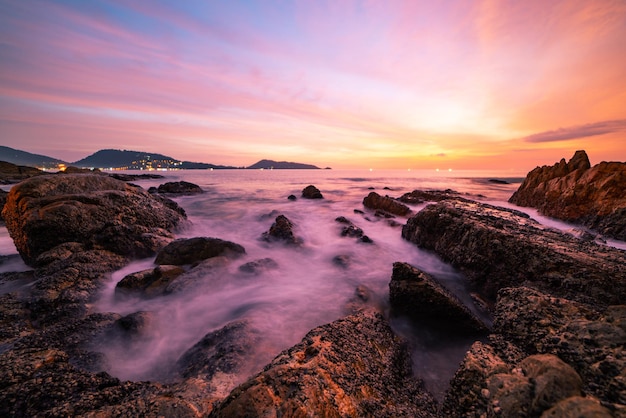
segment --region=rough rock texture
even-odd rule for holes
[[[537,167],[529,173],[520,187],[512,196],[509,201],[521,206],[535,207],[544,215],[576,223],[581,223],[608,236],[626,241],[626,163],[612,162],[603,162],[591,167],[585,151],[577,151],[567,164],[564,159],[553,166]]]
[[[169,182],[159,185],[154,191],[155,191],[161,194],[180,195],[189,195],[200,194],[204,192],[199,186],[193,183],[188,182],[184,181],[180,181],[176,182]],[[151,188],[150,192],[153,191]]]
[[[573,396],[559,402],[550,409],[544,412],[541,416],[541,418],[565,418],[578,417],[601,418],[611,418],[614,416],[608,409],[604,407],[596,400],[590,398],[586,398],[578,396]]]
[[[488,299],[494,300],[498,290],[505,287],[526,285],[552,292],[556,295],[601,306],[621,303],[626,297],[626,255],[624,251],[582,240],[541,225],[520,212],[464,200],[447,200],[427,207],[408,220],[402,231],[402,236],[420,247],[433,251],[466,274],[476,288]]]
[[[262,236],[262,239],[269,242],[278,241],[282,242],[286,244],[298,246],[302,243],[302,240],[294,235],[293,228],[293,224],[285,215],[278,215],[268,231],[264,232]]]
[[[405,216],[410,214],[411,212],[410,208],[394,199],[387,196],[382,196],[374,192],[370,192],[369,195],[364,198],[363,203],[364,206],[370,209],[378,210],[392,214],[400,216]]]
[[[197,237],[186,239],[178,239],[171,242],[166,246],[160,250],[155,259],[155,264],[164,265],[182,265],[193,264],[209,258],[220,256],[227,256],[235,258],[245,254],[245,249],[241,245],[228,241],[217,238],[203,237]]]
[[[382,315],[371,310],[366,310],[317,328],[309,332],[300,343],[280,354],[260,373],[239,386],[211,413],[212,417],[244,416],[249,417],[284,417],[307,416],[345,417],[367,416],[386,417],[427,417],[436,416],[436,406],[431,396],[424,392],[419,382],[412,377],[410,358],[404,345],[400,344]]]
[[[38,169],[33,167],[23,166],[16,165],[5,161],[0,161],[0,184],[10,184],[18,182],[34,176],[41,175],[45,173]]]
[[[566,299],[553,297],[529,288],[511,288],[500,291],[495,315],[494,330],[529,353],[550,353],[556,355],[573,367],[582,378],[585,391],[592,394],[605,402],[626,405],[626,359],[623,352],[626,342],[626,305],[612,306],[602,312],[591,309],[587,306]]]
[[[418,204],[426,202],[439,202],[443,200],[454,199],[460,199],[460,194],[457,192],[450,189],[444,190],[415,190],[411,192],[403,194],[398,200],[404,203],[411,204]]]
[[[48,175],[33,177],[13,187],[8,196],[2,215],[11,236],[21,256],[27,264],[34,265],[38,256],[58,245],[69,242],[79,242],[90,248],[104,249],[127,256],[148,256],[153,254],[171,238],[170,232],[184,220],[184,216],[164,204],[162,200],[155,199],[141,188],[104,176],[89,174],[70,174],[61,176]]]
[[[274,260],[270,258],[264,258],[262,259],[254,260],[246,263],[239,266],[239,271],[250,274],[256,275],[269,270],[274,270],[279,267],[278,263]]]
[[[302,190],[302,197],[308,199],[323,199],[323,196],[320,190],[318,189],[313,185],[309,185]]]
[[[445,327],[455,334],[460,333],[470,334],[487,333],[488,327],[460,301],[428,274],[406,263],[396,262],[393,266],[392,278],[389,284],[389,296],[392,313],[406,315],[416,322],[437,327]]]

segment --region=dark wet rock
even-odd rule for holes
[[[359,242],[367,244],[373,244],[374,242],[371,238],[366,235],[364,235],[360,237],[358,241]]]
[[[227,374],[234,375],[243,370],[250,360],[252,348],[258,344],[260,336],[251,327],[248,321],[240,320],[232,322],[221,328],[207,334],[198,342],[181,356],[176,364],[182,376],[186,378],[193,377],[199,377],[209,381],[218,374]],[[228,395],[226,391],[222,396]],[[232,390],[234,386],[227,390]]]
[[[359,209],[355,209],[352,211],[356,214],[361,214],[361,215],[365,214],[365,212]]]
[[[7,199],[8,192],[4,191],[5,190],[0,189],[0,214],[1,214],[3,209],[6,202],[6,197]],[[4,220],[0,215],[0,225],[4,225]]]
[[[143,337],[150,334],[154,331],[154,325],[156,320],[154,315],[152,312],[144,311],[139,311],[125,316],[119,319],[115,323],[115,327],[121,331],[126,336],[132,339],[132,338]]]
[[[297,200],[297,197],[295,195],[291,194],[292,195],[289,195],[287,199],[291,201],[293,201]]]
[[[169,182],[159,185],[155,192],[162,194],[175,195],[191,195],[200,194],[204,192],[199,186],[193,183],[188,182],[184,181],[178,181],[176,182]]]
[[[245,250],[241,245],[228,241],[217,238],[203,237],[196,237],[187,239],[178,239],[171,242],[159,251],[155,260],[155,264],[164,265],[184,265],[193,264],[209,258],[220,256],[225,256],[235,258],[245,254]]]
[[[135,295],[150,298],[162,295],[169,284],[185,272],[185,270],[179,266],[171,265],[160,265],[158,267],[137,272],[127,275],[117,283],[115,290],[116,296],[128,296]]]
[[[407,204],[418,204],[426,202],[439,202],[443,200],[455,199],[455,200],[460,198],[460,194],[457,192],[450,189],[444,190],[415,190],[411,192],[406,193],[397,199],[400,201]]]
[[[270,258],[264,258],[262,259],[254,260],[246,263],[239,266],[239,271],[246,273],[253,274],[259,274],[266,271],[273,270],[277,269],[279,267],[278,263],[274,260]]]
[[[448,328],[452,333],[474,334],[487,333],[488,327],[455,296],[442,286],[432,277],[426,273],[406,263],[396,262],[393,266],[392,278],[389,284],[389,295],[392,312],[398,315],[405,315],[418,323],[438,328]]]
[[[309,185],[302,190],[302,197],[308,199],[323,199],[323,195],[322,195],[321,191],[314,186],[313,185]]]
[[[391,219],[395,218],[395,216],[389,213],[382,210],[376,210],[374,214],[375,218],[376,217],[387,219]]]
[[[262,239],[269,242],[278,241],[291,245],[299,245],[302,243],[300,238],[295,236],[293,230],[294,225],[285,215],[278,215],[268,231],[264,232],[262,236]]]
[[[245,320],[239,320],[230,323],[219,329],[206,334],[203,338],[180,357],[176,364],[179,374],[185,379],[178,389],[177,393],[201,406],[203,416],[211,411],[215,403],[227,396],[235,387],[243,382],[245,376],[255,371],[253,351],[260,344],[260,334]]]
[[[125,256],[138,257],[153,255],[171,236],[171,231],[185,219],[182,215],[166,206],[143,190],[106,176],[90,174],[70,174],[61,176],[49,175],[33,177],[13,187],[7,197],[7,202],[2,213],[8,230],[19,252],[26,263],[32,266],[40,254],[66,242],[79,242],[89,246],[106,249]]]
[[[0,161],[0,184],[11,184],[16,183],[31,177],[45,174],[44,172],[38,169],[33,167],[16,165],[5,161]]]
[[[575,223],[579,223],[596,230],[608,236],[626,241],[626,163],[614,162],[603,162],[591,167],[585,151],[577,151],[567,164],[564,159],[552,166],[537,167],[529,173],[519,188],[512,196],[509,201],[518,205],[537,208],[544,215]]]
[[[602,306],[618,303],[626,298],[626,267],[624,251],[590,242],[578,240],[570,235],[543,226],[521,212],[465,200],[449,200],[428,206],[408,220],[402,231],[402,236],[422,248],[433,251],[467,275],[476,289],[490,301],[495,300],[496,293],[500,288],[526,285],[551,292],[555,295]]]
[[[386,417],[408,416],[417,417],[436,417],[436,405],[432,397],[424,391],[420,383],[412,375],[410,358],[405,346],[399,342],[382,315],[371,310],[363,310],[358,313],[317,328],[309,332],[300,343],[280,354],[261,372],[233,390],[230,395],[213,410],[210,416],[214,417],[247,416],[251,417],[270,416],[367,416]]]
[[[341,230],[341,236],[346,237],[350,237],[359,238],[363,237],[364,233],[362,229],[353,224],[350,220],[342,216],[341,216],[337,218],[336,217],[335,221],[344,225]]]
[[[374,192],[370,192],[368,196],[364,198],[363,203],[364,206],[370,209],[383,211],[384,212],[400,216],[406,216],[410,214],[411,210],[405,205],[390,197],[386,196],[382,196]]]
[[[132,174],[114,173],[110,173],[109,176],[118,180],[126,182],[140,180],[157,179],[164,178],[164,176],[156,174],[146,174],[148,173],[140,174]]]
[[[177,277],[168,284],[163,291],[163,295],[167,295],[187,291],[192,291],[198,287],[201,283],[211,283],[216,286],[223,282],[225,277],[229,277],[224,275],[226,268],[232,263],[232,256],[216,256],[204,260],[196,264],[189,270]]]

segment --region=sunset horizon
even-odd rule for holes
[[[626,161],[626,3],[613,1],[501,2],[496,1],[404,2],[229,2],[224,4],[199,2],[15,1],[0,1],[0,145],[73,162],[104,149],[125,149],[161,153],[181,160],[242,167],[263,159],[298,162],[337,169],[379,169],[506,170],[522,172],[570,158],[576,150],[586,150],[592,165],[604,161]]]

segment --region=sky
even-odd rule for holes
[[[250,165],[263,158],[300,162],[336,168],[461,169],[527,170],[572,156],[577,149],[586,149],[592,164],[605,160],[626,162],[626,1],[622,0],[428,0],[291,0],[185,0],[89,0],[0,0],[0,144],[73,162],[104,148],[125,149],[161,153],[183,160],[238,166]]]

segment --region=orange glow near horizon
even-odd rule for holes
[[[0,8],[0,144],[73,162],[104,148],[132,149],[169,155],[177,159],[243,167],[265,158],[341,168],[410,169],[492,169],[522,171],[570,157],[578,149],[585,149],[593,163],[608,160],[626,161],[626,2],[610,0],[525,1],[497,0],[435,2],[403,1],[203,2],[79,2],[8,0]]]

